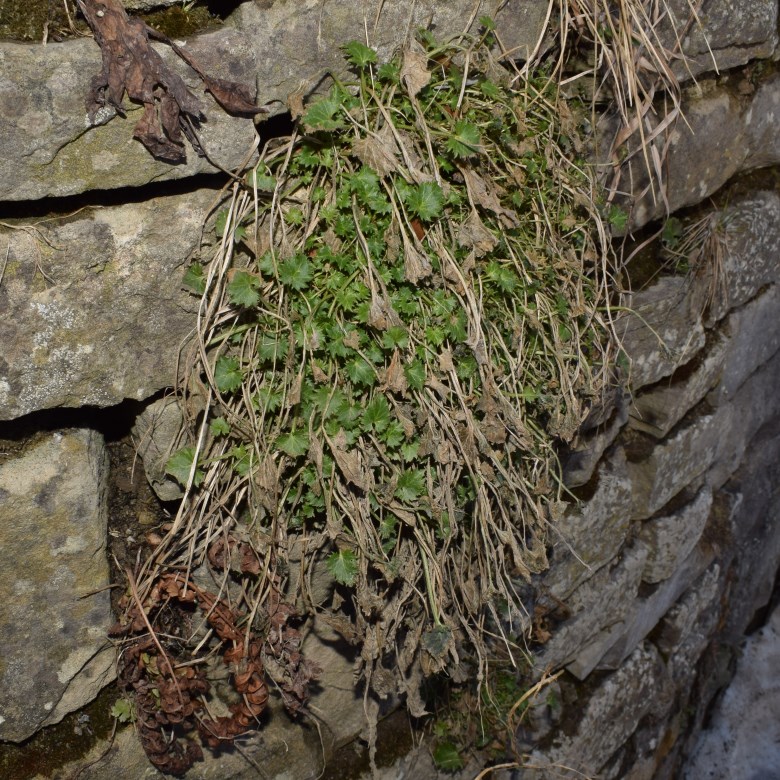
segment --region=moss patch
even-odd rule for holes
[[[41,730],[23,743],[0,743],[0,776],[20,780],[27,780],[36,776],[54,776],[57,769],[84,756],[100,741],[108,738],[114,727],[114,718],[110,715],[111,707],[118,697],[116,686],[111,684],[90,705],[65,717],[60,723]]]
[[[42,41],[46,29],[50,40],[60,40],[73,36],[75,32],[88,34],[89,30],[82,17],[76,12],[74,0],[68,0],[68,13],[62,1],[44,0],[0,0],[0,39],[31,42]],[[170,37],[183,37],[217,27],[221,24],[220,17],[212,13],[205,3],[198,3],[186,11],[180,6],[139,15],[146,23]]]

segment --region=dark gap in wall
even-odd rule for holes
[[[774,611],[780,604],[780,568],[775,574],[772,592],[768,602],[754,613],[745,631],[745,635],[749,636],[764,627]]]
[[[0,776],[14,780],[28,780],[34,777],[62,777],[61,768],[68,762],[75,761],[85,756],[98,742],[108,740],[114,728],[118,731],[134,727],[130,724],[121,724],[111,716],[111,710],[119,695],[116,683],[111,683],[102,690],[93,701],[82,708],[65,716],[59,723],[41,729],[21,743],[0,742]]]
[[[569,492],[576,501],[585,502],[591,499],[595,494],[598,488],[600,480],[600,465],[606,458],[611,448],[608,448],[599,460],[599,464],[595,468],[590,480],[582,485],[570,489]]]
[[[686,413],[683,417],[666,435],[665,440],[673,438],[681,431],[697,422],[700,418],[711,415],[716,411],[717,407],[706,397],[704,397]]]
[[[677,512],[692,502],[697,496],[702,485],[701,480],[694,479],[691,483],[687,485],[677,493],[661,508],[643,522],[651,522],[656,519],[668,516]]]
[[[408,713],[402,708],[393,712],[379,722],[377,728],[377,750],[376,763],[379,768],[392,766],[396,760],[405,756],[415,747],[415,739],[414,726]],[[320,780],[357,780],[370,772],[370,765],[367,745],[361,740],[354,740],[337,749],[327,762],[323,772],[320,776]]]
[[[257,127],[257,131],[260,141],[260,151],[270,141],[274,139],[289,136],[293,131],[295,124],[289,111],[276,114],[263,121],[258,122]]]
[[[661,238],[665,220],[657,220],[651,222],[627,236],[614,241],[615,251],[620,251],[622,242],[623,257],[629,257],[633,251],[638,252],[623,268],[631,289],[636,292],[648,286],[663,276],[676,275],[674,262],[662,256],[663,245]],[[714,209],[724,209],[737,198],[762,190],[780,192],[780,166],[775,165],[751,170],[736,174],[711,195],[699,203],[678,209],[670,215],[686,224],[691,224],[710,213]],[[737,72],[743,72],[741,67]]]
[[[75,195],[60,197],[47,197],[35,200],[7,201],[0,201],[0,220],[11,222],[15,220],[28,222],[32,219],[67,217],[77,211],[90,208],[118,206],[130,203],[142,203],[154,198],[187,194],[202,189],[220,190],[230,179],[223,173],[205,173],[174,180],[154,181],[144,185],[102,190],[93,190]]]
[[[245,0],[204,0],[196,5],[204,5],[212,15],[216,16],[223,20],[227,19]]]
[[[659,441],[650,435],[634,429],[628,428],[622,431],[618,438],[618,443],[623,446],[627,459],[629,463],[636,463],[645,460],[659,443]]]
[[[77,408],[69,408],[61,407],[36,411],[10,421],[0,421],[0,445],[4,442],[14,442],[21,443],[42,433],[74,428],[87,428],[100,431],[108,442],[120,439],[128,434],[136,416],[144,406],[143,402],[127,399],[119,404],[109,407],[86,406]]]

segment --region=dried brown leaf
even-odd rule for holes
[[[362,456],[359,450],[355,448],[349,448],[344,430],[339,430],[335,437],[326,437],[330,450],[339,469],[347,481],[364,491],[369,490],[373,482],[371,474],[364,466]]]
[[[428,56],[418,51],[406,50],[403,54],[402,66],[400,72],[401,80],[405,84],[410,95],[414,97],[431,81],[431,72],[427,69],[428,61]]]
[[[515,227],[520,223],[516,213],[503,207],[500,201],[499,192],[496,185],[483,177],[471,168],[463,166],[459,168],[467,186],[469,197],[473,204],[478,205],[500,217],[503,223],[508,227]]]
[[[406,279],[411,283],[415,284],[422,279],[429,277],[432,273],[432,266],[428,257],[408,241],[404,248],[404,271]]]
[[[408,382],[403,368],[398,350],[395,350],[390,363],[385,373],[384,382],[384,388],[400,395],[405,396],[408,390]]]
[[[389,125],[385,125],[378,133],[358,140],[353,146],[353,152],[360,161],[377,172],[382,177],[399,170],[398,148]]]
[[[481,257],[494,249],[498,244],[498,238],[485,226],[476,209],[472,209],[470,215],[460,226],[457,236],[457,240],[460,245],[467,248],[473,249],[476,257]]]

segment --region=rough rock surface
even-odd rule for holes
[[[651,287],[632,295],[629,304],[631,310],[618,323],[617,328],[622,347],[631,361],[630,384],[635,391],[670,375],[678,368],[692,359],[705,343],[705,336],[701,321],[701,306],[697,297],[690,295],[690,282],[683,277],[665,277]]]
[[[174,383],[176,360],[182,342],[194,327],[197,299],[180,288],[187,258],[198,246],[201,225],[216,194],[211,191],[202,191],[113,207],[96,209],[18,229],[0,228],[0,255],[6,260],[0,299],[0,419],[12,419],[36,410],[62,406],[109,406],[128,398],[143,399]]]
[[[184,418],[180,407],[175,397],[167,397],[153,402],[146,407],[136,420],[132,433],[138,453],[142,460],[145,474],[156,495],[163,501],[171,501],[182,497],[183,489],[181,485],[165,473],[165,466],[172,453],[176,450],[176,444],[182,428]]]
[[[143,108],[127,102],[126,118],[116,116],[105,123],[90,127],[85,103],[92,79],[101,69],[101,52],[92,38],[47,44],[0,44],[0,200],[18,200],[65,196],[89,191],[140,185],[163,179],[180,179],[200,172],[217,170],[212,164],[189,149],[187,164],[173,165],[154,159],[132,135]],[[202,101],[207,118],[198,131],[204,148],[213,161],[228,169],[238,166],[252,148],[255,135],[252,119],[229,117],[208,95],[203,95],[202,82],[165,46],[158,50]],[[194,39],[187,47],[209,74],[254,85],[255,55],[245,36],[229,28]]]
[[[653,646],[646,643],[637,649],[620,669],[609,676],[592,694],[572,736],[563,736],[546,753],[533,755],[535,766],[551,767],[538,773],[531,771],[526,775],[534,780],[556,776],[556,769],[567,768],[564,777],[596,776],[607,760],[633,732],[642,718],[649,714],[662,715],[671,703],[672,686],[661,657]]]
[[[713,713],[710,727],[702,734],[698,744],[684,771],[685,780],[728,780],[739,777],[755,780],[773,780],[780,777],[780,681],[777,674],[780,663],[780,607],[776,607],[767,625],[749,639],[742,650],[734,679]]]
[[[748,85],[744,88],[753,94],[742,94],[731,85],[718,83],[714,80],[705,80],[690,90],[682,105],[685,120],[677,120],[667,138],[659,139],[659,153],[665,153],[661,146],[668,144],[668,154],[664,168],[668,173],[665,185],[667,201],[658,196],[659,189],[656,181],[654,186],[655,196],[650,191],[636,203],[631,215],[632,226],[639,227],[669,212],[697,203],[715,192],[737,173],[780,163],[780,136],[776,131],[777,118],[780,114],[780,74],[773,74],[754,87]],[[643,155],[637,155],[630,164],[631,170],[632,191],[638,193],[644,191],[648,180]]]
[[[92,76],[100,70],[101,54],[93,40],[81,39],[46,45],[0,44],[0,200],[22,200],[143,184],[164,179],[180,179],[198,172],[219,170],[189,149],[186,165],[170,165],[153,159],[131,135],[141,109],[133,105],[124,119],[115,117],[102,126],[90,127],[86,119],[85,102]],[[186,47],[209,74],[259,87],[258,102],[278,111],[284,110],[288,96],[302,88],[307,93],[315,89],[330,70],[344,71],[345,65],[339,46],[351,39],[365,39],[364,18],[372,41],[386,58],[402,43],[407,32],[431,23],[441,38],[460,32],[473,11],[473,0],[405,0],[389,3],[372,0],[359,7],[325,0],[281,0],[270,4],[243,3],[234,14],[232,26],[191,38]],[[255,134],[252,119],[229,117],[208,95],[203,98],[208,118],[200,130],[204,148],[217,164],[228,170],[239,165],[252,147]],[[548,5],[547,0],[501,2],[493,0],[480,7],[480,13],[495,14],[506,46],[520,52],[533,50],[541,33]],[[159,49],[197,95],[203,93],[202,83],[164,46]]]
[[[695,5],[697,13],[694,17],[691,12],[692,4],[687,0],[668,0],[663,7],[668,14],[661,22],[659,36],[669,50],[674,51],[678,44],[679,31],[688,30],[681,38],[682,50],[688,58],[686,62],[674,61],[675,74],[683,81],[708,71],[717,70],[724,71],[748,63],[753,59],[770,57],[777,48],[778,40],[777,26],[778,4],[773,0],[754,0],[748,3],[736,3],[732,0],[713,0]]]
[[[115,651],[105,638],[112,621],[108,590],[109,574],[105,548],[107,527],[106,489],[108,463],[101,434],[84,429],[45,434],[14,458],[0,458],[0,647],[0,739],[21,741],[41,727],[61,720],[63,716],[89,703],[114,676]]]

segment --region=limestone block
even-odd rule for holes
[[[720,598],[724,584],[721,576],[722,570],[718,563],[714,563],[669,611],[663,619],[656,644],[660,651],[668,657],[670,674],[677,685],[686,687],[691,685],[693,670],[701,655],[711,640],[721,612]]]
[[[647,550],[643,545],[635,543],[624,550],[622,557],[614,566],[604,566],[567,598],[566,604],[573,615],[555,630],[552,637],[536,658],[534,665],[536,669],[557,668],[573,661],[583,648],[599,638],[598,646],[590,648],[594,660],[593,665],[608,651],[611,645],[619,636],[619,625],[630,612],[637,593],[647,557]],[[611,639],[601,633],[608,627],[615,627],[615,633]]]
[[[670,577],[676,572],[681,562],[686,558],[696,545],[707,522],[712,504],[712,490],[708,487],[704,487],[689,504],[666,516],[652,518],[644,523],[640,532],[640,537],[646,544],[649,551],[647,563],[643,575],[643,581],[651,584],[657,583]]]
[[[590,480],[604,452],[616,439],[629,417],[629,398],[621,389],[611,401],[615,404],[604,410],[603,418],[591,426],[588,419],[581,427],[576,439],[572,444],[563,464],[564,483],[570,488],[583,485]]]
[[[126,118],[115,117],[103,125],[90,128],[85,116],[85,100],[92,76],[100,70],[101,54],[93,39],[80,39],[46,45],[0,44],[0,200],[23,200],[144,184],[165,179],[177,179],[219,169],[189,149],[186,165],[172,165],[154,160],[131,135],[142,109],[130,104]],[[346,71],[341,45],[352,39],[364,40],[368,28],[370,39],[385,59],[401,44],[409,31],[431,24],[441,39],[462,31],[473,11],[473,0],[403,0],[391,3],[374,0],[356,6],[324,0],[278,0],[271,4],[242,3],[231,19],[233,25],[189,39],[186,45],[208,74],[259,87],[258,101],[282,112],[289,95],[302,88],[307,93],[320,86],[329,71]],[[241,164],[256,138],[252,119],[229,117],[207,94],[202,98],[208,118],[199,131],[209,158],[228,170]],[[534,49],[542,31],[548,6],[547,0],[494,0],[481,6],[479,14],[493,14],[501,31],[503,43],[521,58]],[[159,46],[160,54],[180,73],[196,95],[203,95],[202,83],[166,46]]]
[[[679,36],[686,59],[673,62],[673,68],[679,80],[686,80],[712,70],[724,71],[747,63],[754,59],[771,57],[778,44],[777,25],[778,6],[776,0],[752,0],[746,3],[736,3],[731,0],[715,0],[696,6],[698,19],[692,18],[690,0],[670,0],[664,4],[665,15],[656,33],[669,51],[679,50],[678,41]]]
[[[265,100],[274,99],[284,101],[301,87],[312,90],[326,73],[345,71],[344,57],[338,46],[354,39],[365,41],[367,24],[370,45],[378,50],[380,62],[389,59],[409,32],[421,26],[434,30],[437,37],[444,40],[463,31],[474,10],[473,0],[395,0],[391,3],[369,0],[361,4],[359,9],[348,3],[333,3],[326,0],[277,0],[272,3],[243,2],[231,18],[238,28],[251,34],[258,56],[258,82]],[[535,48],[544,28],[548,7],[547,0],[490,0],[479,7],[479,15],[488,15],[495,19],[503,43],[517,58],[526,59]]]
[[[550,775],[544,770],[528,773],[529,778],[538,779],[561,776],[561,766],[570,769],[572,777],[600,776],[600,769],[634,732],[642,719],[648,715],[663,716],[671,704],[672,684],[663,661],[655,648],[647,642],[635,650],[621,668],[608,676],[592,694],[582,712],[578,714],[575,733],[568,735],[560,734],[551,747],[543,751],[536,751],[531,755],[533,765],[539,767],[550,766]]]
[[[720,439],[717,456],[713,461],[707,476],[708,483],[715,488],[720,487],[743,463],[752,438],[763,428],[780,414],[780,394],[776,391],[780,383],[780,352],[776,352],[772,358],[746,380],[733,397],[730,404],[721,405],[716,412],[717,422],[720,432]],[[750,449],[750,460],[755,461],[758,454]],[[750,468],[748,460],[745,467]]]
[[[36,44],[0,43],[0,200],[19,200],[66,196],[88,191],[140,185],[163,179],[178,179],[202,172],[218,171],[208,160],[189,150],[186,164],[174,165],[154,159],[131,135],[143,109],[127,101],[126,118],[115,116],[102,125],[90,126],[84,106],[92,77],[101,70],[101,53],[93,38],[81,38],[60,43]],[[197,130],[205,150],[214,162],[228,169],[239,166],[251,148],[256,135],[252,119],[228,116],[209,95],[203,93],[202,82],[169,49],[160,45],[160,54],[184,78],[193,93],[200,96],[208,120]],[[186,46],[202,64],[205,71],[216,76],[254,84],[255,56],[245,37],[234,29],[223,29],[194,39]]]
[[[568,668],[580,677],[584,677],[595,667],[602,670],[619,668],[624,661],[658,624],[663,617],[691,584],[700,577],[713,560],[715,551],[709,546],[702,545],[691,553],[681,564],[672,576],[659,585],[650,596],[637,599],[631,606],[631,612],[623,623],[620,635],[594,667],[583,666],[585,661],[592,663],[587,656],[583,658],[579,657]]]
[[[749,301],[766,285],[780,281],[780,196],[775,192],[760,191],[740,198],[714,217],[717,228],[722,234],[723,253],[721,274],[725,281],[727,295],[717,301],[710,314],[709,320],[716,321],[722,319],[730,308],[740,307]]]
[[[773,74],[762,83],[752,96],[737,96],[726,87],[703,82],[690,91],[682,106],[686,121],[678,120],[667,137],[660,138],[659,144],[670,144],[665,169],[668,173],[666,184],[667,203],[670,212],[698,203],[717,190],[737,173],[759,167],[774,165],[780,162],[780,134],[776,133],[777,120],[780,115],[780,74]],[[631,181],[633,193],[647,193],[636,202],[631,217],[632,226],[637,227],[664,216],[667,204],[658,195],[658,183],[654,185],[655,197],[648,188],[648,178],[643,155],[638,155],[630,164],[631,171],[624,180]],[[653,121],[664,121],[663,114]]]
[[[0,460],[0,710],[0,739],[20,742],[45,725],[59,722],[67,714],[90,702],[103,686],[114,679],[115,652],[105,635],[113,621],[108,593],[109,573],[106,552],[107,508],[106,497],[108,464],[102,436],[91,430],[73,430],[42,435],[14,458]]]
[[[201,226],[214,198],[213,191],[202,191],[82,212],[73,217],[56,219],[14,230],[0,227],[0,256],[7,260],[0,295],[0,419],[11,419],[41,409],[56,407],[109,406],[128,398],[143,399],[174,382],[175,364],[182,342],[194,328],[197,299],[180,288],[188,255],[198,247]]]
[[[739,641],[756,611],[768,603],[771,598],[773,583],[780,566],[780,498],[774,497],[766,506],[760,523],[753,527],[753,532],[739,543],[736,571],[736,580],[729,595],[730,602],[733,606],[728,615],[724,632],[725,636],[733,641]],[[742,502],[732,519],[736,526],[749,524],[752,518],[743,516],[751,504]]]
[[[780,316],[780,289],[774,284],[766,292],[731,314],[728,319],[728,328],[732,335],[729,343],[728,352],[724,359],[724,370],[720,384],[711,395],[711,402],[717,401],[721,403],[734,397],[738,389],[755,371],[769,360],[780,348],[780,333],[776,325]]]
[[[632,494],[624,452],[619,447],[600,463],[598,473],[598,485],[592,497],[551,526],[550,537],[554,544],[554,551],[550,568],[543,576],[544,587],[558,599],[566,599],[572,591],[616,557],[624,542],[628,531],[632,501]]]
[[[678,368],[689,361],[705,345],[705,336],[700,314],[701,310],[691,292],[691,285],[682,277],[666,277],[646,289],[632,295],[628,304],[632,311],[621,318],[617,325],[617,330],[623,349],[631,361],[630,382],[634,391],[670,375]]]
[[[706,347],[687,364],[666,380],[661,381],[637,394],[632,400],[629,425],[633,428],[650,434],[659,439],[664,438],[685,415],[690,410],[705,397],[720,379],[730,343],[723,331],[707,334]]]
[[[645,519],[651,517],[684,488],[707,470],[721,453],[723,430],[726,414],[704,414],[692,420],[689,424],[679,427],[673,435],[652,448],[648,454],[635,462],[629,462],[628,471],[633,490],[634,502],[632,515],[637,519]]]
[[[180,406],[175,397],[167,397],[150,403],[137,418],[132,431],[137,451],[142,460],[147,480],[157,496],[164,501],[176,500],[183,495],[183,489],[181,485],[165,473],[165,466],[171,455],[175,450],[184,419]]]
[[[701,736],[681,776],[689,780],[704,778],[715,780],[728,780],[739,777],[758,779],[776,777],[780,755],[780,680],[777,671],[780,666],[780,608],[775,607],[767,625],[749,639],[742,652],[733,681],[712,713],[709,727]]]

